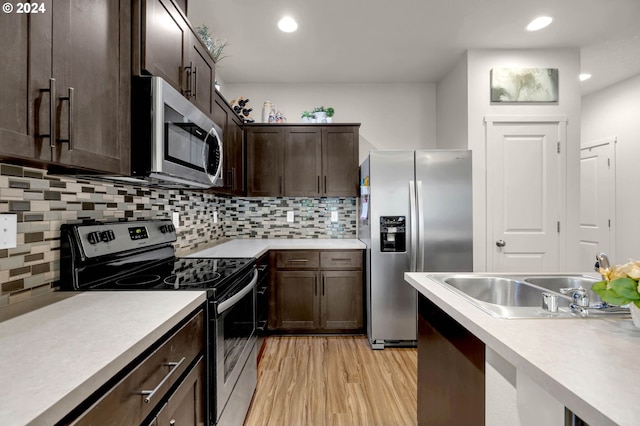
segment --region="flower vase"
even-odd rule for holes
[[[630,304],[629,302],[629,307],[633,323],[636,328],[640,328],[640,308],[639,308],[634,304],[636,303],[631,302]]]

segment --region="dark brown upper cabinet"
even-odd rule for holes
[[[247,166],[247,196],[283,196],[283,155],[284,135],[285,129],[281,126],[271,126],[268,125],[249,128],[246,132]]]
[[[322,155],[321,148],[322,128],[309,126],[307,127],[291,127],[285,129],[284,142],[284,193],[288,196],[320,196],[322,193],[321,189],[322,171]]]
[[[215,91],[214,95],[213,118],[214,122],[222,129],[223,149],[223,188],[214,188],[215,191],[234,195],[245,195],[245,169],[244,165],[245,153],[243,136],[242,121],[219,92]]]
[[[134,52],[133,73],[137,75],[148,74],[161,77],[179,91],[201,110],[213,118],[215,71],[215,65],[209,52],[192,28],[183,12],[170,0],[134,0],[134,23],[140,23],[133,26]]]
[[[359,124],[338,125],[246,125],[247,149],[247,196],[357,196],[358,186],[358,164]],[[263,151],[267,148],[256,146],[266,144],[266,137],[269,141],[269,152]],[[261,180],[267,179],[268,183]]]
[[[130,57],[131,4],[129,0],[98,2],[86,0],[43,1],[45,12],[28,14],[2,14],[0,34],[6,42],[0,53],[6,74],[0,83],[0,94],[6,107],[0,113],[0,154],[5,158],[76,169],[113,173],[129,173]]]

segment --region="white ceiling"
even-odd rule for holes
[[[188,0],[188,14],[193,26],[207,24],[215,37],[227,40],[229,44],[223,52],[228,56],[218,63],[217,71],[224,83],[436,83],[460,60],[466,50],[472,49],[580,47],[583,72],[594,74],[592,78],[582,83],[583,94],[587,94],[640,73],[640,0],[316,0]],[[524,29],[530,20],[541,15],[553,16],[554,21],[547,29],[531,33]],[[297,32],[286,34],[277,29],[277,21],[286,14],[293,16],[300,24]]]

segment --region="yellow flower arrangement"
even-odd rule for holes
[[[599,272],[605,279],[596,283],[592,286],[592,290],[602,298],[602,300],[612,305],[625,305],[633,302],[640,309],[640,291],[638,282],[640,279],[640,261],[633,260],[623,265],[615,265],[605,269],[600,268]]]

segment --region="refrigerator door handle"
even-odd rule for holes
[[[417,240],[418,248],[417,260],[418,267],[417,272],[425,272],[424,269],[425,260],[424,262],[425,252],[425,243],[426,239],[424,233],[424,205],[423,188],[422,181],[417,181],[417,185],[416,192],[418,216],[417,232],[418,236]]]
[[[411,229],[410,240],[411,238],[410,247],[410,272],[417,272],[417,253],[418,231],[417,209],[416,197],[415,182],[413,181],[409,181],[409,189],[410,193],[409,196],[410,200],[409,217],[409,225]]]

